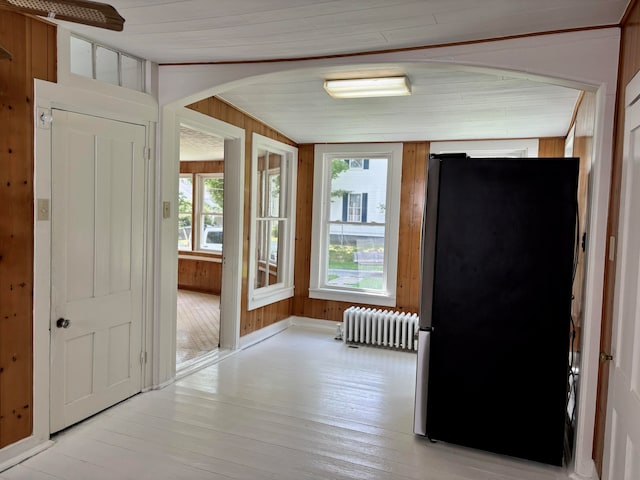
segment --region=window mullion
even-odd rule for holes
[[[196,249],[195,239],[196,223],[195,209],[196,195],[197,188],[196,185],[196,174],[191,174],[192,193],[191,204],[191,251],[195,251]]]

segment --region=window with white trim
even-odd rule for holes
[[[398,247],[398,238],[402,160],[402,144],[355,144],[351,145],[316,145],[314,163],[314,187],[311,273],[309,295],[314,298],[388,306],[395,306]]]
[[[223,213],[224,179],[222,174],[180,174],[179,182],[178,217],[178,250],[183,251],[191,251],[208,252],[221,254],[223,241]]]
[[[121,51],[75,35],[71,35],[70,42],[70,67],[71,73],[137,91],[144,92],[144,60]]]
[[[297,148],[254,133],[252,155],[251,224],[248,289],[248,309],[250,310],[285,299],[293,296],[293,275],[295,216],[295,200],[297,169]]]

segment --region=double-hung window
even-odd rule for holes
[[[179,178],[178,203],[178,250],[188,251],[192,250],[192,235],[193,215],[194,193],[193,174],[181,174]]]
[[[179,179],[178,228],[178,248],[182,251],[196,251],[222,254],[224,178],[222,174],[181,174]]]
[[[402,144],[359,144],[355,145],[316,145],[314,163],[314,190],[311,273],[309,295],[314,298],[388,306],[395,306],[401,170],[402,166]]]
[[[253,133],[251,207],[251,228],[248,285],[248,309],[251,310],[293,296],[293,274],[297,156],[297,148]]]

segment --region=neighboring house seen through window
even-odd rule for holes
[[[361,145],[317,145],[315,150],[314,193],[312,248],[312,264],[309,295],[313,298],[317,298],[391,306],[395,305],[400,182],[402,159],[402,144],[367,144]]]

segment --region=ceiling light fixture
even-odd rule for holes
[[[399,96],[406,96],[411,94],[411,89],[407,76],[397,76],[393,77],[363,78],[349,79],[325,80],[324,87],[328,94],[335,98],[359,98],[376,97]]]

